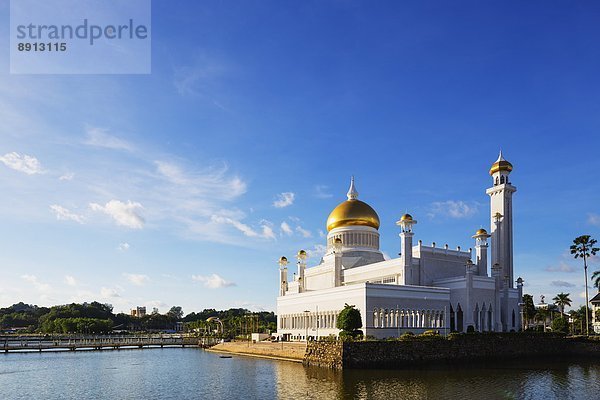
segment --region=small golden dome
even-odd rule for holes
[[[374,209],[366,203],[356,199],[341,202],[330,214],[327,220],[327,230],[330,231],[335,228],[347,226],[369,226],[378,229],[380,225],[380,221],[378,216]]]
[[[298,257],[306,257],[307,254],[305,250],[299,250],[297,254]]]
[[[510,173],[513,169],[513,167],[511,163],[504,159],[501,150],[498,158],[495,163],[491,166],[489,173],[491,175],[499,171],[506,171]]]
[[[400,220],[403,221],[412,221],[413,219],[413,217],[409,214],[407,213],[403,215],[402,216]]]
[[[283,257],[280,257],[279,261],[280,263],[284,263],[288,261],[286,257],[285,256],[281,256]]]
[[[476,231],[476,235],[487,235],[487,231],[485,229],[481,228]]]

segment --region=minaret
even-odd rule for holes
[[[297,254],[297,258],[298,272],[299,292],[304,292],[306,287],[305,282],[305,271],[306,265],[305,261],[307,257],[307,254],[305,250],[300,250]]]
[[[412,239],[414,235],[411,228],[418,222],[409,214],[404,214],[396,224],[401,227],[401,231],[400,235],[401,241],[401,259],[402,271],[405,285],[418,285],[419,281],[418,270],[413,270],[412,261]]]
[[[471,237],[476,239],[476,247],[475,245],[476,253],[476,257],[477,275],[482,276],[487,276],[487,255],[488,245],[487,240],[490,236],[485,229],[481,228]]]
[[[490,196],[491,210],[491,242],[492,264],[499,264],[501,269],[501,277],[508,276],[511,289],[513,286],[514,279],[513,266],[513,253],[512,194],[518,189],[510,183],[509,175],[513,168],[512,164],[503,158],[501,151],[498,158],[489,171],[493,181],[493,186],[485,192]]]
[[[287,289],[288,284],[287,283],[287,266],[288,262],[287,257],[283,256],[279,259],[280,281],[280,291],[279,295],[281,296],[285,296]]]

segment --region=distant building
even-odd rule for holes
[[[594,296],[590,301],[592,305],[592,323],[593,329],[596,334],[600,334],[600,318],[598,318],[600,315],[598,315],[600,310],[600,292]]]
[[[134,317],[140,318],[145,316],[146,314],[146,307],[139,307],[139,306],[131,310],[130,315]]]
[[[418,222],[407,213],[399,220],[401,256],[387,261],[379,248],[379,217],[373,208],[359,199],[353,178],[346,199],[331,212],[327,221],[327,250],[319,265],[307,269],[305,262],[307,255],[304,249],[298,252],[298,272],[288,281],[287,257],[280,257],[279,296],[277,300],[278,332],[285,340],[297,340],[339,334],[336,324],[337,316],[346,303],[357,306],[361,314],[364,334],[381,338],[396,336],[404,332],[420,333],[429,329],[464,332],[468,330],[505,332],[521,330],[522,279],[514,280],[513,257],[513,220],[512,194],[516,191],[508,176],[514,167],[500,155],[490,170],[493,186],[485,191],[490,197],[490,235],[483,227],[474,233],[475,250],[450,249],[448,245],[437,247],[435,243],[428,247],[420,241],[413,246],[413,227]],[[488,267],[488,238],[491,238],[491,268]]]

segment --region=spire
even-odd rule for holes
[[[503,157],[502,151],[500,148],[499,155],[499,156],[496,162],[505,161],[506,161]]]
[[[358,193],[355,187],[354,178],[354,176],[351,177],[351,182],[350,187],[348,191],[347,196],[348,200],[356,200],[358,197]]]

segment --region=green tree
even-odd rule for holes
[[[524,294],[522,300],[524,304],[524,316],[526,320],[525,326],[528,327],[531,321],[535,318],[536,312],[536,310],[533,299],[533,296],[529,294]]]
[[[554,304],[559,307],[560,312],[562,317],[564,318],[564,310],[566,306],[571,306],[572,301],[569,297],[570,293],[565,294],[565,293],[560,292],[562,293],[556,294],[558,295],[553,298]]]
[[[587,266],[587,259],[591,256],[595,255],[600,249],[599,247],[594,247],[597,242],[594,238],[593,240],[590,235],[582,235],[573,240],[573,245],[570,246],[570,251],[574,256],[574,258],[583,258],[584,268],[585,286],[586,304],[585,302],[586,308],[589,303],[588,289]],[[586,315],[586,335],[590,336],[589,335],[589,313],[585,313]]]
[[[568,322],[567,319],[561,316],[562,317],[556,318],[554,319],[552,323],[552,331],[561,333],[568,334],[569,330]]]
[[[341,338],[349,336],[354,337],[361,333],[359,330],[362,326],[362,321],[360,311],[356,309],[354,305],[349,305],[346,303],[343,310],[338,314],[337,320],[336,327],[341,330],[340,336]]]
[[[181,306],[173,306],[167,313],[167,315],[170,319],[174,321],[178,321],[182,319],[184,314]]]

